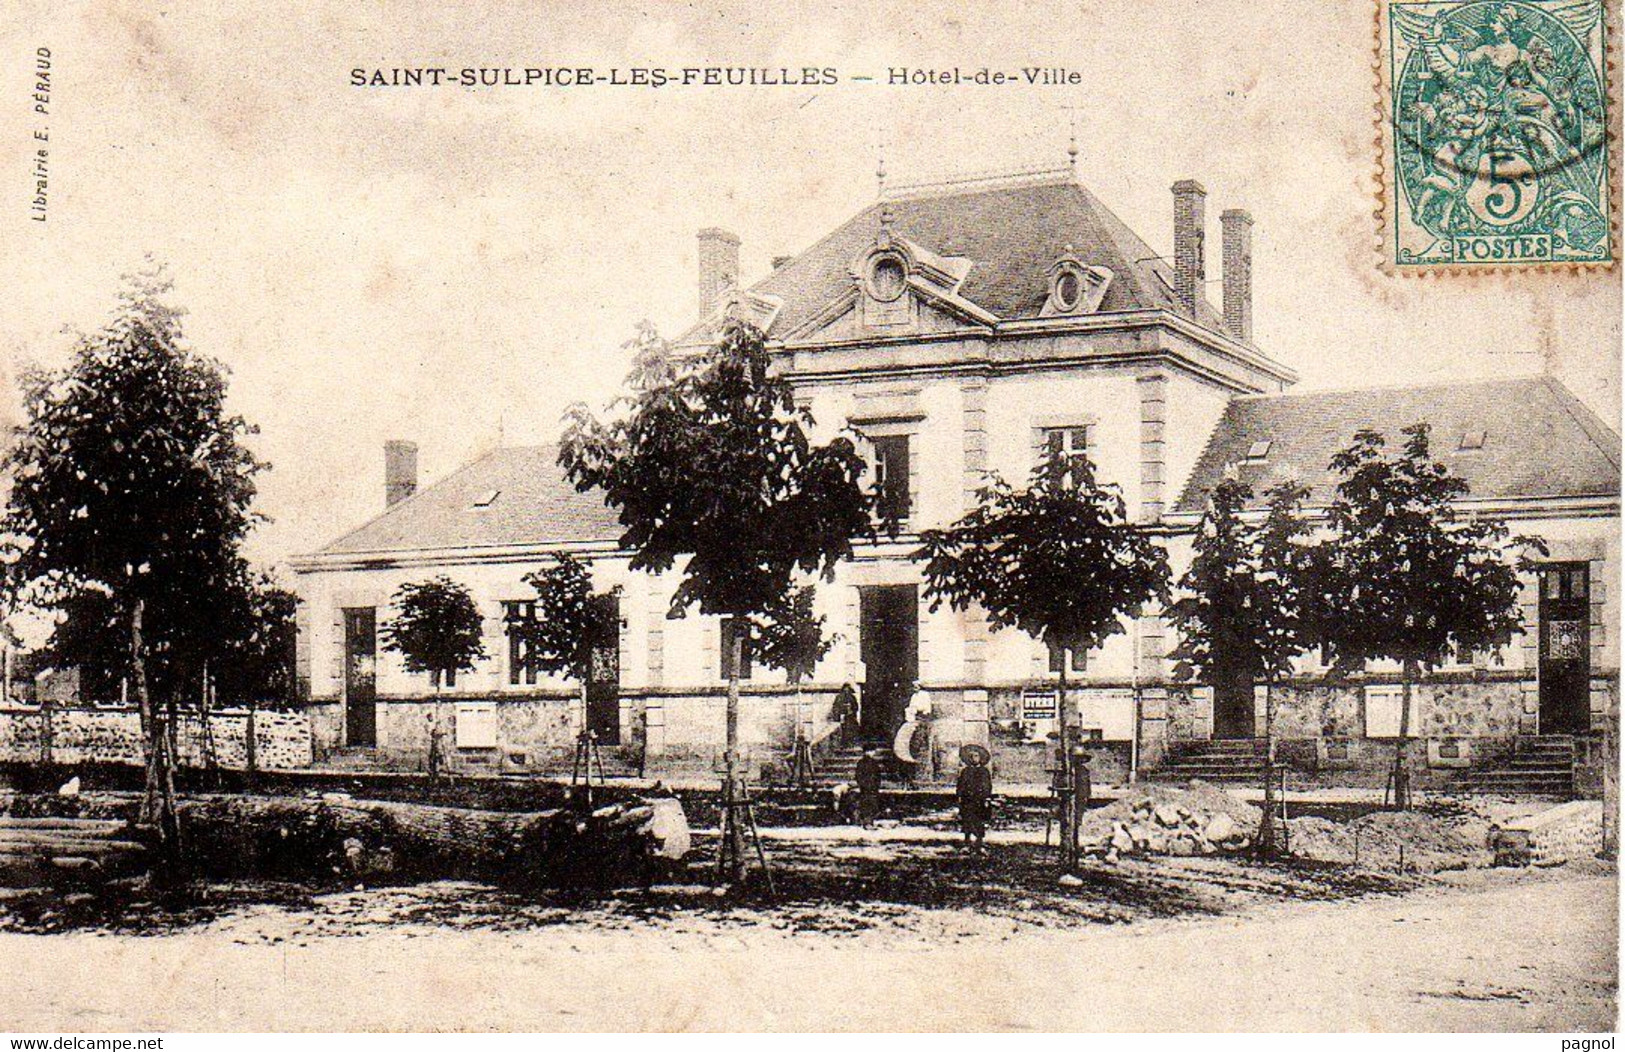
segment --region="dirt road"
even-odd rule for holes
[[[1463,878],[1470,885],[1338,902],[1281,903],[1226,917],[990,932],[986,918],[965,914],[959,936],[950,913],[933,939],[902,931],[868,931],[845,937],[790,932],[772,924],[721,927],[693,915],[650,927],[589,927],[567,921],[540,927],[458,929],[437,916],[356,936],[342,927],[313,931],[289,922],[296,914],[265,908],[241,911],[183,933],[144,936],[99,934],[0,935],[0,958],[12,964],[0,994],[0,1019],[9,1030],[458,1029],[1109,1029],[1600,1030],[1615,1026],[1617,886],[1612,876],[1519,879],[1479,873]],[[1041,995],[1059,975],[1075,993],[1062,1004]]]

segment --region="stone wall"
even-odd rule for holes
[[[1410,731],[1414,737],[1502,738],[1517,735],[1528,702],[1525,676],[1479,672],[1434,678],[1413,686],[1415,722]],[[1365,681],[1331,683],[1315,680],[1297,680],[1272,688],[1275,736],[1280,739],[1359,738],[1366,736]],[[1211,695],[1204,688],[1182,685],[1168,690],[1167,736],[1173,740],[1200,740],[1211,736]],[[1264,694],[1260,688],[1255,706],[1259,715],[1257,730],[1262,735]],[[1371,686],[1393,686],[1393,679],[1371,679]]]
[[[0,709],[0,760],[12,762],[99,763],[142,764],[144,754],[139,712],[133,708],[12,707]],[[305,711],[261,711],[253,714],[256,766],[265,770],[309,768],[314,756],[311,723]],[[249,712],[229,708],[212,714],[210,721],[216,764],[230,769],[248,767],[247,732]],[[186,766],[203,766],[205,759],[204,722],[194,713],[182,713],[175,731],[180,760]]]

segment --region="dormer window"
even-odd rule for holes
[[[1479,451],[1484,448],[1487,435],[1485,430],[1468,430],[1462,434],[1458,447],[1458,451],[1466,452]]]
[[[1272,446],[1272,440],[1265,439],[1253,442],[1249,448],[1245,458],[1246,462],[1253,463],[1261,462],[1267,459]]]
[[[1050,269],[1050,284],[1049,295],[1041,314],[1047,316],[1082,314],[1090,313],[1099,308],[1112,279],[1111,271],[1102,267],[1086,265],[1074,255],[1069,245],[1065,253]]]
[[[868,277],[868,291],[873,298],[881,302],[893,302],[901,297],[906,287],[906,270],[903,260],[897,255],[890,253],[876,255],[871,264]]]
[[[500,490],[489,490],[478,495],[470,506],[474,509],[483,509],[491,507],[500,495]]]
[[[1077,309],[1083,294],[1083,286],[1082,279],[1076,271],[1069,268],[1059,273],[1056,279],[1053,295],[1057,308],[1064,313],[1072,313]]]

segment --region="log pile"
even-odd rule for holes
[[[132,830],[123,821],[74,818],[0,816],[0,886],[19,887],[64,883],[93,883],[142,871],[146,868],[146,848],[134,838]]]
[[[182,802],[180,809],[186,853],[208,875],[399,882],[424,879],[481,879],[529,889],[620,886],[651,881],[672,853],[670,822],[657,830],[656,811],[668,814],[677,801],[637,801],[615,804],[584,813],[566,807],[525,813],[485,811],[397,802],[355,800],[339,793],[315,798],[275,797],[225,797]]]

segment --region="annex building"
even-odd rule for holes
[[[863,436],[882,498],[904,531],[865,545],[818,597],[838,645],[799,689],[761,669],[748,669],[740,726],[753,776],[783,769],[799,725],[826,772],[839,772],[859,739],[891,739],[917,682],[930,698],[923,777],[953,778],[962,742],[988,744],[1000,780],[1042,781],[1055,714],[1054,673],[1066,661],[1097,757],[1096,774],[1242,775],[1255,763],[1262,705],[1214,707],[1210,688],[1170,680],[1170,629],[1151,612],[1094,652],[1054,654],[1018,632],[995,632],[974,612],[933,611],[922,601],[913,534],[962,515],[989,470],[1023,480],[1047,447],[1087,451],[1103,479],[1120,485],[1131,516],[1163,537],[1179,574],[1208,490],[1228,471],[1240,471],[1259,491],[1290,474],[1324,503],[1335,485],[1326,463],[1362,427],[1390,436],[1421,419],[1432,425],[1435,452],[1472,485],[1469,504],[1549,543],[1549,560],[1525,584],[1522,633],[1498,654],[1457,654],[1417,692],[1412,717],[1416,785],[1569,779],[1569,758],[1617,719],[1618,667],[1619,437],[1556,381],[1544,377],[1293,394],[1296,375],[1252,340],[1251,216],[1236,208],[1220,213],[1218,251],[1209,253],[1206,191],[1193,180],[1172,187],[1173,255],[1165,260],[1066,170],[894,190],[749,287],[739,286],[739,239],[716,228],[699,232],[699,321],[678,345],[703,344],[729,310],[742,312],[766,332],[781,368],[826,433],[849,427]],[[454,768],[497,772],[567,771],[578,726],[596,728],[616,769],[658,776],[710,774],[722,750],[725,624],[710,616],[666,617],[674,580],[629,572],[612,511],[565,483],[553,447],[499,448],[428,487],[418,487],[415,446],[402,442],[385,450],[387,506],[377,518],[298,561],[300,675],[307,681],[318,757],[333,764],[420,766],[427,751],[431,686],[379,648],[379,629],[397,587],[443,573],[468,584],[483,608],[488,661],[444,690]],[[1372,668],[1354,681],[1332,685],[1311,654],[1279,698],[1282,753],[1302,778],[1380,785],[1399,724],[1397,669]],[[603,640],[582,704],[575,684],[539,674],[505,625],[526,612],[523,577],[560,549],[592,557],[599,587],[617,586],[618,635]],[[844,683],[862,688],[858,727],[842,727],[832,700]],[[1221,265],[1222,303],[1204,298],[1209,255]]]

